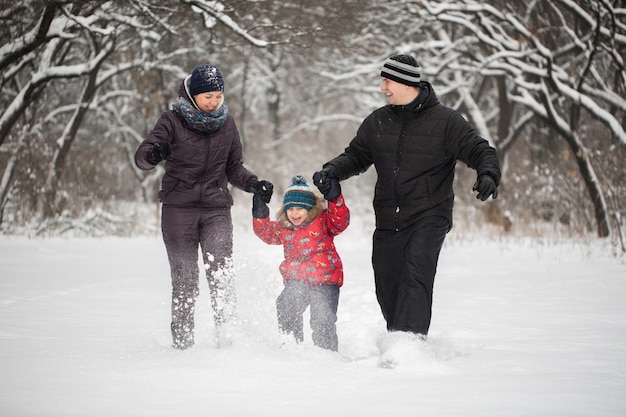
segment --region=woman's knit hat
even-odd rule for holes
[[[300,173],[292,177],[292,182],[285,192],[283,200],[283,208],[286,212],[289,208],[296,207],[305,208],[308,212],[313,208],[316,203],[316,197],[311,188],[306,182],[305,178]]]
[[[409,55],[394,55],[386,60],[381,70],[381,76],[405,85],[418,87],[420,84],[420,68],[415,58]]]
[[[210,64],[204,64],[195,67],[189,79],[188,86],[189,93],[192,97],[198,94],[209,92],[223,92],[225,88],[224,81],[222,73],[218,67]]]

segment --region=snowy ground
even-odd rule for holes
[[[282,249],[265,245],[244,228],[236,232],[236,262],[240,323],[232,347],[216,347],[206,284],[202,282],[197,319],[197,345],[189,351],[170,349],[168,269],[161,238],[44,239],[0,237],[0,415],[13,417],[128,416],[447,416],[625,416],[626,412],[626,265],[600,244],[569,243],[542,245],[530,241],[486,240],[463,242],[450,237],[443,250],[435,291],[434,316],[428,343],[420,344],[387,334],[373,293],[369,234],[354,227],[336,240],[347,272],[340,299],[339,322],[340,353],[330,353],[311,346],[309,333],[304,345],[284,344],[276,329],[274,303],[281,286],[277,268]],[[392,370],[381,366],[381,348],[398,363]]]

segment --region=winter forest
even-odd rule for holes
[[[626,128],[626,9],[621,1],[580,0],[534,1],[455,1],[405,0],[386,2],[362,0],[247,1],[48,1],[2,2],[0,41],[0,229],[3,234],[37,236],[121,236],[154,233],[158,222],[157,197],[162,168],[146,173],[134,167],[133,153],[159,116],[176,97],[177,83],[199,63],[213,63],[221,67],[226,77],[226,97],[244,143],[246,166],[277,184],[277,194],[295,172],[310,176],[323,162],[343,150],[368,112],[386,103],[379,90],[380,65],[392,53],[408,53],[418,57],[424,79],[432,82],[442,103],[459,110],[498,151],[503,172],[499,199],[481,204],[470,193],[475,174],[461,164],[457,167],[455,227],[461,232],[475,227],[491,227],[496,234],[531,236],[593,236],[610,240],[617,253],[624,253],[624,208],[626,204]],[[369,172],[350,180],[345,192],[357,213],[369,218],[374,175]]]

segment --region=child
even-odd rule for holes
[[[282,244],[284,248],[284,259],[279,268],[283,277],[284,287],[276,302],[279,327],[283,333],[292,334],[298,342],[303,342],[303,313],[310,305],[310,322],[314,345],[334,351],[338,350],[338,340],[336,330],[337,312],[340,288],[343,283],[343,274],[342,263],[333,243],[333,238],[346,229],[349,223],[350,212],[344,201],[338,182],[333,183],[334,187],[323,195],[326,199],[331,198],[328,202],[328,208],[324,208],[324,201],[313,192],[302,175],[293,176],[291,186],[285,191],[282,208],[277,214],[277,221],[270,221],[269,216],[269,209],[259,193],[253,196],[253,229],[256,235],[266,243],[276,245]]]

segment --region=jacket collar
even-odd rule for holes
[[[420,92],[416,98],[411,102],[405,105],[391,105],[392,110],[398,115],[407,114],[413,114],[417,113],[423,109],[440,103],[432,86],[429,82],[423,81],[420,84]]]

